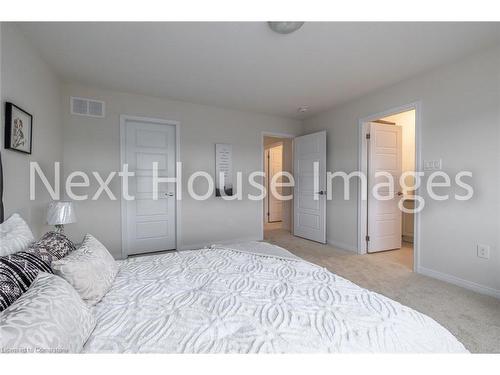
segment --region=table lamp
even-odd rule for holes
[[[50,225],[54,225],[57,233],[64,233],[64,224],[76,223],[76,216],[73,202],[57,201],[49,204],[47,215],[47,223]]]

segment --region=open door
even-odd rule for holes
[[[367,227],[367,249],[369,253],[400,248],[402,241],[402,214],[397,204],[401,196],[399,181],[402,171],[402,130],[400,126],[375,123],[370,123],[369,132],[367,136],[368,174],[368,193],[367,216],[368,220]],[[376,199],[373,194],[373,187],[380,183],[385,185],[388,181],[387,177],[381,176],[375,179],[375,173],[384,171],[392,175],[394,182],[394,198],[385,200]],[[383,197],[389,197],[389,187],[382,187],[377,189],[379,195]]]
[[[294,170],[295,178],[294,201],[294,235],[322,243],[326,243],[326,131],[322,131],[317,133],[296,137],[294,143]],[[319,186],[314,186],[314,163],[318,162],[318,178]]]
[[[269,171],[268,180],[269,186],[272,180],[273,176],[281,172],[283,168],[283,144],[279,144],[268,149],[268,159],[269,165],[268,169]],[[269,194],[268,203],[268,222],[282,222],[283,206],[283,201],[279,199],[273,194]],[[276,187],[277,192],[282,195],[283,193],[281,187]],[[278,182],[282,182],[280,178]],[[269,187],[268,190],[271,191]]]

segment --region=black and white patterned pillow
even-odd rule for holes
[[[36,278],[39,272],[42,271],[49,273],[53,273],[51,267],[37,255],[36,251],[30,252],[20,252],[2,257],[0,257],[0,311],[2,311],[10,305],[25,292],[26,292],[32,283]]]
[[[59,260],[63,258],[71,252],[75,250],[76,248],[72,241],[62,233],[54,232],[49,232],[44,235],[37,241],[31,245],[27,251],[31,253],[33,252],[40,257],[44,261],[50,265],[54,261]]]

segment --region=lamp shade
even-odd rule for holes
[[[49,208],[47,214],[47,223],[50,225],[61,225],[68,224],[76,222],[76,216],[73,202],[58,201],[50,203]]]

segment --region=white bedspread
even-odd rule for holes
[[[430,318],[383,296],[364,289],[320,267],[304,261],[252,254],[235,250],[216,248],[134,258],[122,262],[112,289],[94,309],[98,324],[84,348],[85,352],[227,353],[284,352],[465,352],[463,345],[445,329]]]
[[[237,242],[224,245],[218,245],[216,244],[212,246],[218,247],[222,247],[242,251],[249,253],[286,258],[298,260],[301,259],[287,250],[283,248],[266,242],[258,241],[247,241],[245,242]]]

